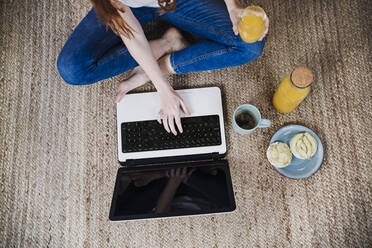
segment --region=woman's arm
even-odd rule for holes
[[[125,7],[125,12],[118,12],[125,21],[132,29],[133,36],[129,38],[122,36],[121,37],[128,50],[132,56],[142,68],[148,76],[152,81],[155,87],[159,93],[168,91],[172,89],[172,88],[166,80],[162,73],[149,45],[148,41],[143,31],[142,27],[134,15],[129,7]]]
[[[180,184],[178,182],[178,184],[169,180],[166,186],[160,196],[158,200],[157,205],[155,211],[155,213],[163,213],[167,211],[171,202],[173,199]]]
[[[233,30],[236,36],[239,32],[238,30],[238,26],[240,19],[240,14],[243,10],[244,9],[241,5],[239,1],[240,0],[224,0],[230,17],[231,21],[233,25]]]
[[[156,206],[155,213],[162,213],[166,212],[169,208],[170,204],[174,197],[180,184],[189,177],[194,170],[189,171],[189,173],[187,172],[187,168],[179,168],[175,169],[171,169],[170,172],[169,179],[167,184],[160,196]]]
[[[233,9],[236,8],[242,8],[241,4],[240,4],[239,0],[224,0],[226,5],[229,12]]]
[[[168,132],[172,131],[176,136],[175,122],[181,134],[183,132],[180,117],[180,108],[187,114],[190,114],[182,99],[173,89],[164,76],[153,54],[147,39],[140,24],[128,6],[122,7],[126,12],[118,11],[120,15],[132,29],[133,36],[129,38],[121,35],[121,37],[129,52],[145,72],[149,78],[153,83],[159,94],[161,99],[161,117],[164,127]]]

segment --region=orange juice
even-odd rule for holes
[[[264,10],[258,6],[249,6],[243,11],[241,20],[240,20],[238,28],[240,36],[241,36],[242,40],[243,40],[248,43],[253,43],[257,41],[262,35],[265,30],[265,24],[263,18],[252,13],[250,11],[260,12],[264,13]]]
[[[288,113],[294,110],[306,97],[310,91],[310,86],[313,80],[313,74],[311,70],[305,67],[298,67],[289,75],[288,75],[282,80],[273,96],[273,105],[279,112],[284,113]]]

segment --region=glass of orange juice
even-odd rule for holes
[[[253,43],[257,41],[258,41],[265,31],[266,27],[265,22],[267,22],[266,14],[262,8],[258,6],[249,6],[243,10],[240,16],[241,16],[241,20],[240,20],[238,28],[240,36],[241,36],[242,40],[248,43]],[[257,15],[257,13],[261,13],[261,15]]]

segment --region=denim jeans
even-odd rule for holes
[[[170,56],[171,65],[174,71],[179,74],[195,71],[201,71],[218,69],[245,64],[259,57],[263,50],[264,42],[246,43],[237,35],[233,33],[232,26],[226,6],[223,0],[177,0],[177,9],[159,16],[159,8],[140,7],[131,9],[141,25],[158,18],[168,21],[180,29],[205,39],[178,52],[173,52]],[[67,83],[78,85],[90,84],[121,74],[139,65],[131,56],[121,39],[103,24],[99,22],[93,8],[76,28],[66,42],[58,57],[57,66],[61,76]]]

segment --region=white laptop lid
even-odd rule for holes
[[[216,153],[222,154],[226,153],[226,146],[224,126],[221,92],[218,87],[207,87],[209,88],[204,88],[177,90],[176,91],[182,98],[190,111],[192,116],[215,115],[219,116],[221,131],[221,145],[217,146],[210,146],[190,148],[172,149],[153,151],[148,151],[124,153],[122,152],[121,129],[121,123],[126,122],[152,120],[156,120],[160,109],[160,99],[157,92],[130,94],[126,95],[117,105],[117,122],[118,144],[118,159],[120,162],[124,162],[129,159],[140,159],[166,157],[177,156]],[[181,118],[186,116],[182,113]]]

